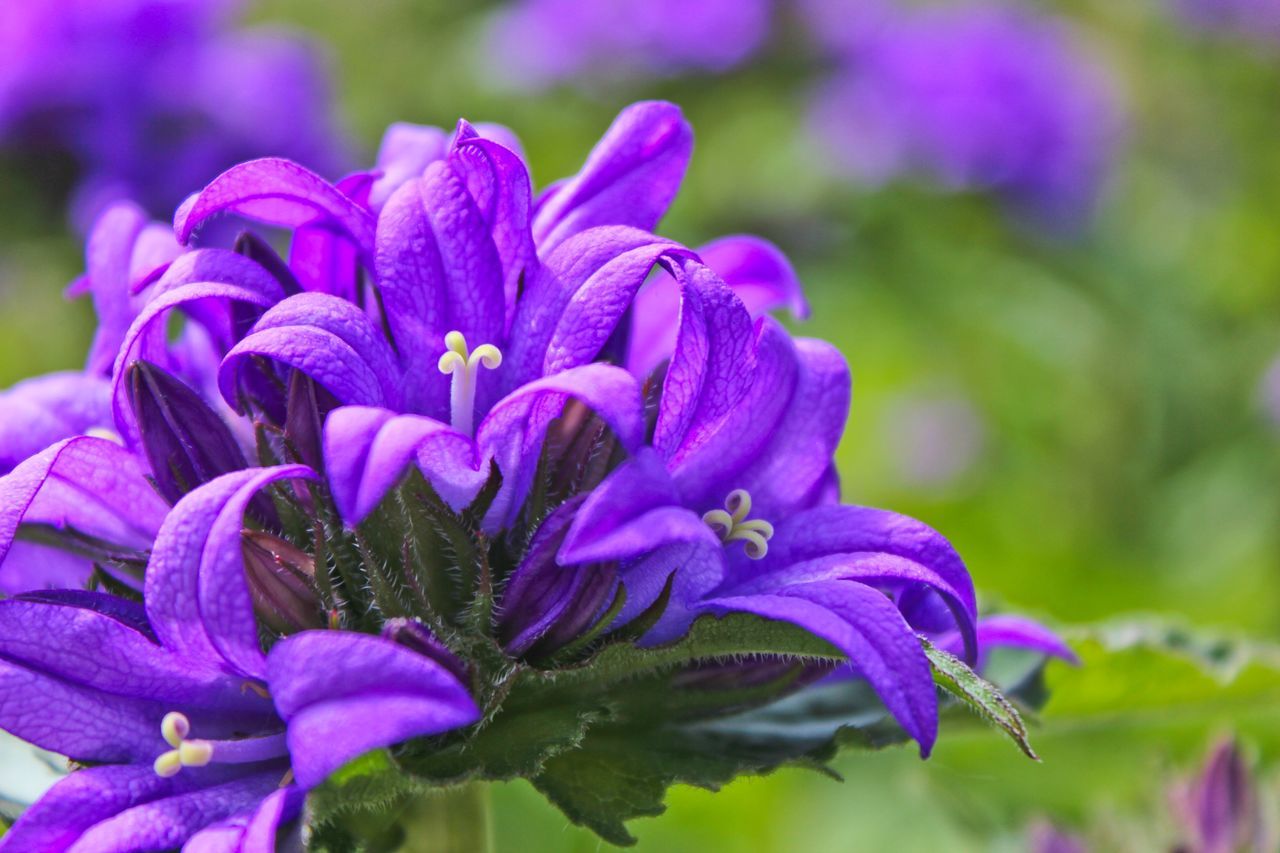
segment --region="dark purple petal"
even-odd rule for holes
[[[111,425],[110,382],[104,378],[89,373],[61,372],[38,377],[21,382],[0,394],[0,473],[7,472],[24,460],[60,440],[83,434],[94,428],[106,428]]]
[[[145,361],[136,361],[127,368],[127,380],[132,408],[141,436],[141,444],[150,465],[157,489],[172,504],[192,489],[223,474],[244,468],[247,464],[243,451],[225,423],[195,392],[171,374]]]
[[[330,294],[306,293],[287,298],[270,309],[257,321],[250,333],[229,351],[219,370],[219,389],[229,405],[237,405],[238,378],[246,360],[258,356],[281,362],[303,373],[324,387],[341,403],[399,406],[400,374],[396,358],[371,320],[352,303]]]
[[[295,465],[245,470],[227,474],[189,493],[173,508],[158,533],[145,581],[144,595],[151,624],[163,645],[197,663],[215,666],[223,662],[232,670],[249,677],[263,677],[266,660],[260,648],[252,601],[245,578],[241,539],[245,508],[260,489],[281,479],[316,477],[308,467]]]
[[[544,255],[572,235],[599,225],[627,225],[652,232],[678,191],[692,151],[694,133],[676,105],[652,100],[633,104],[622,111],[592,151],[578,174],[555,188],[555,193],[540,204],[533,222],[533,235]]]
[[[416,459],[424,474],[443,500],[457,512],[470,503],[488,478],[488,468],[481,468],[479,451],[472,439],[453,430],[449,425],[422,416],[408,415],[397,416],[389,410],[357,406],[344,406],[331,413],[325,424],[325,468],[335,503],[344,522],[353,527],[361,522],[402,478],[410,462]]]
[[[496,404],[478,427],[476,441],[484,456],[496,459],[503,476],[502,485],[483,522],[486,530],[498,530],[518,511],[532,481],[548,425],[562,412],[569,398],[578,399],[607,423],[625,449],[632,453],[638,449],[644,438],[644,414],[639,384],[624,369],[604,364],[588,364],[528,383]]]
[[[285,296],[291,296],[301,292],[302,288],[292,269],[268,242],[254,232],[245,230],[238,234],[233,245],[233,251],[248,258],[277,280]]]
[[[179,242],[186,244],[199,226],[210,217],[223,212],[231,212],[275,226],[286,228],[323,227],[349,237],[369,260],[373,254],[374,223],[371,215],[341,191],[316,174],[293,162],[277,158],[264,158],[239,164],[221,174],[202,190],[184,202],[175,215],[174,229]]]
[[[808,317],[809,308],[798,279],[789,262],[779,249],[768,241],[750,235],[735,235],[718,239],[696,250],[702,262],[724,281],[742,301],[753,319],[785,306],[798,318]],[[661,276],[653,279],[637,294],[634,307],[628,366],[636,376],[646,376],[674,352],[679,319],[681,295],[678,283],[671,277]]]
[[[850,662],[880,696],[890,713],[919,744],[922,757],[927,757],[937,736],[937,700],[930,667],[919,641],[894,604],[879,591],[859,583],[834,581],[807,584],[781,589],[777,593],[728,597],[704,601],[700,609],[722,615],[731,612],[748,612],[771,619],[791,622],[832,643],[848,656]]]
[[[443,666],[385,638],[339,631],[308,631],[284,639],[270,651],[267,682],[277,709],[288,725],[288,741],[294,774],[302,787],[314,787],[339,767],[369,750],[471,724],[481,715],[464,686]]]

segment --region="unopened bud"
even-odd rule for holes
[[[280,538],[263,532],[246,530],[241,533],[246,577],[257,615],[268,627],[285,634],[326,626],[326,619],[313,585],[316,568],[313,557]]]

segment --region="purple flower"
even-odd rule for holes
[[[769,0],[657,0],[645,3],[610,0],[580,4],[571,0],[516,0],[498,13],[490,26],[488,56],[499,64],[492,70],[504,84],[521,89],[539,89],[566,82],[582,85],[591,79],[665,76],[692,71],[722,72],[740,64],[757,52],[768,33],[773,3]]]
[[[1207,29],[1225,31],[1255,38],[1272,39],[1280,37],[1280,3],[1275,0],[1171,0],[1172,6],[1182,19],[1193,25]]]
[[[315,630],[292,634],[263,654],[242,558],[245,508],[259,489],[284,479],[312,476],[303,466],[243,470],[216,479],[185,496],[166,517],[156,537],[146,576],[145,606],[102,593],[53,590],[0,601],[0,727],[89,767],[74,771],[27,811],[0,841],[2,850],[136,849],[217,843],[219,849],[272,849],[277,829],[298,816],[305,791],[323,781],[335,768],[371,749],[473,723],[480,713],[464,687],[446,667],[390,639],[343,631]]]
[[[1188,848],[1199,853],[1230,853],[1234,851],[1261,851],[1273,848],[1273,842],[1264,824],[1256,783],[1249,763],[1235,739],[1227,738],[1218,743],[1211,752],[1200,775],[1184,784],[1171,789],[1171,798],[1175,816],[1188,832]]]
[[[227,28],[235,3],[217,0],[174,3],[161,0],[60,1],[8,4],[0,12],[0,142],[7,146],[55,147],[71,154],[79,163],[82,181],[75,201],[74,217],[85,226],[111,201],[131,197],[158,211],[169,209],[187,193],[229,165],[247,157],[274,154],[293,157],[320,169],[334,168],[343,157],[329,114],[328,84],[315,47],[294,34],[263,29],[233,30]]]
[[[907,174],[922,174],[953,190],[994,190],[1017,207],[1029,209],[1053,223],[1073,225],[1089,214],[1104,181],[1119,128],[1116,100],[1111,84],[1064,23],[1010,7],[989,4],[923,10],[862,12],[845,16],[854,26],[832,27],[828,15],[812,15],[814,29],[836,48],[836,70],[815,96],[812,123],[835,168],[868,183],[879,184]],[[831,13],[830,6],[812,4],[819,11]]]

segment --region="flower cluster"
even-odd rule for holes
[[[823,341],[791,337],[769,310],[808,311],[792,267],[772,244],[736,235],[691,250],[653,232],[681,183],[693,135],[676,106],[651,101],[626,108],[576,173],[535,196],[516,142],[503,128],[392,126],[373,169],[332,183],[286,159],[253,160],[229,169],[179,207],[172,232],[126,204],[108,210],[90,236],[82,291],[93,295],[101,323],[85,370],[30,380],[0,395],[0,581],[0,728],[82,764],[26,813],[0,843],[0,850],[94,848],[119,838],[146,849],[202,841],[214,849],[259,849],[294,823],[311,791],[307,831],[326,831],[325,780],[353,759],[366,772],[428,784],[527,775],[573,818],[625,842],[618,815],[604,814],[584,773],[654,757],[647,736],[675,754],[653,783],[771,767],[818,747],[799,737],[788,754],[756,745],[731,754],[728,736],[675,751],[697,728],[796,693],[817,680],[856,686],[873,705],[881,736],[913,738],[926,756],[937,738],[939,703],[930,661],[978,692],[979,682],[947,649],[975,664],[995,644],[1071,657],[1051,633],[1013,616],[979,622],[972,581],[951,544],[923,523],[889,512],[841,503],[833,459],[850,403],[850,375],[841,354]],[[291,232],[287,259],[250,231],[228,249],[187,247],[200,226],[224,212]]]
[[[64,151],[77,161],[82,176],[72,215],[86,226],[110,200],[133,197],[155,211],[167,211],[189,191],[239,160],[268,153],[284,154],[319,169],[333,169],[342,157],[329,114],[328,85],[314,45],[292,34],[263,28],[231,30],[226,28],[236,0],[47,0],[4,4],[0,11],[0,143],[5,147]]]

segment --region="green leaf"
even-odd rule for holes
[[[962,661],[949,653],[936,647],[926,639],[921,638],[921,642],[933,668],[935,682],[964,703],[983,718],[1005,732],[1030,759],[1039,760],[1029,742],[1026,726],[1016,708],[996,687],[981,677]]]

